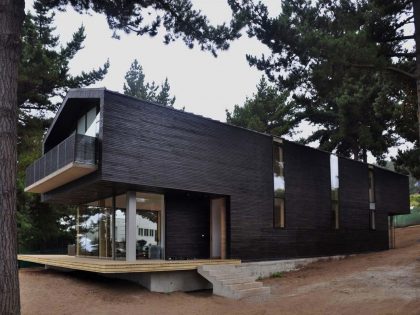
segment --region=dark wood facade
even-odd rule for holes
[[[228,257],[246,260],[259,260],[315,256],[388,249],[388,215],[409,212],[408,197],[408,177],[396,173],[374,167],[376,199],[376,229],[372,231],[369,220],[368,165],[343,158],[339,158],[340,202],[339,229],[335,230],[332,226],[330,170],[330,155],[325,152],[283,140],[285,179],[285,228],[273,229],[273,137],[233,126],[199,116],[143,101],[106,90],[95,90],[94,100],[86,97],[86,90],[74,90],[73,97],[68,97],[61,112],[71,112],[72,105],[79,111],[85,101],[87,107],[96,102],[100,104],[101,118],[99,140],[99,171],[42,195],[45,201],[77,204],[87,202],[132,190],[154,191],[165,193],[166,213],[166,257],[204,257],[208,251],[208,241],[202,232],[208,225],[210,196],[226,196],[228,200]],[[66,130],[59,127],[60,118],[56,118],[55,122],[45,141],[45,149],[63,137]],[[189,197],[181,198],[182,194],[189,193]],[[76,98],[78,91],[84,96]]]

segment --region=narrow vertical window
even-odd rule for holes
[[[274,186],[274,215],[273,219],[275,228],[285,228],[285,190],[284,167],[283,152],[283,148],[280,143],[275,143],[273,147],[273,164]]]
[[[332,218],[332,227],[335,229],[339,229],[339,172],[338,157],[335,155],[330,155],[330,164],[331,186],[331,196]]]
[[[369,201],[370,221],[370,228],[373,230],[377,229],[376,228],[376,221],[375,214],[376,209],[375,192],[375,185],[373,168],[369,168]]]

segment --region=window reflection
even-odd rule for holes
[[[126,255],[126,212],[127,196],[124,194],[112,198],[102,199],[79,207],[77,219],[77,255],[105,258],[125,259]],[[146,193],[136,192],[136,253],[137,259],[151,258],[152,259],[160,259],[162,255],[161,222],[161,218],[164,205],[164,196],[159,194]]]
[[[375,213],[376,206],[375,199],[375,186],[374,173],[372,168],[370,168],[369,171],[368,175],[369,185],[369,199],[370,219],[370,227],[372,230],[376,230]]]
[[[274,187],[274,228],[283,228],[285,225],[285,188],[284,169],[283,148],[281,144],[275,143],[273,147],[273,165]]]
[[[99,256],[98,246],[99,248],[99,238],[98,231],[99,213],[97,212],[98,208],[84,206],[80,206],[78,210],[78,246],[78,254],[86,256]]]
[[[114,220],[115,220],[115,256],[118,258],[125,258],[125,195],[116,196],[116,204],[115,219],[114,218],[113,203],[112,198],[102,199],[79,207],[78,212],[78,226],[77,243],[78,255],[105,258],[112,258],[113,254]]]
[[[161,258],[161,233],[160,229],[161,223],[161,215],[164,203],[164,199],[163,195],[146,193],[136,192],[136,228],[137,232],[136,243],[136,255],[137,259],[143,259],[148,258],[153,259],[157,259]]]
[[[331,187],[331,193],[332,221],[332,225],[334,229],[339,229],[339,164],[338,157],[335,155],[330,155],[330,165]]]
[[[125,194],[116,196],[115,201],[115,255],[116,259],[124,259],[126,256],[126,195]]]
[[[100,113],[97,107],[93,107],[85,114],[81,117],[79,119],[77,123],[77,134],[82,134],[88,136],[95,137],[98,135],[99,131],[99,127]]]

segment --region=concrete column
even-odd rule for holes
[[[136,261],[136,233],[137,235],[136,226],[136,193],[133,191],[129,191],[126,195],[127,198],[126,203],[127,204],[126,209],[126,261]]]

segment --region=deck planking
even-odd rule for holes
[[[241,260],[231,259],[209,259],[187,260],[176,260],[171,261],[165,260],[138,260],[133,262],[118,260],[114,260],[93,258],[79,257],[63,255],[18,255],[18,260],[62,268],[100,273],[127,273],[150,272],[178,271],[185,270],[194,270],[203,265],[232,264],[240,264]]]

